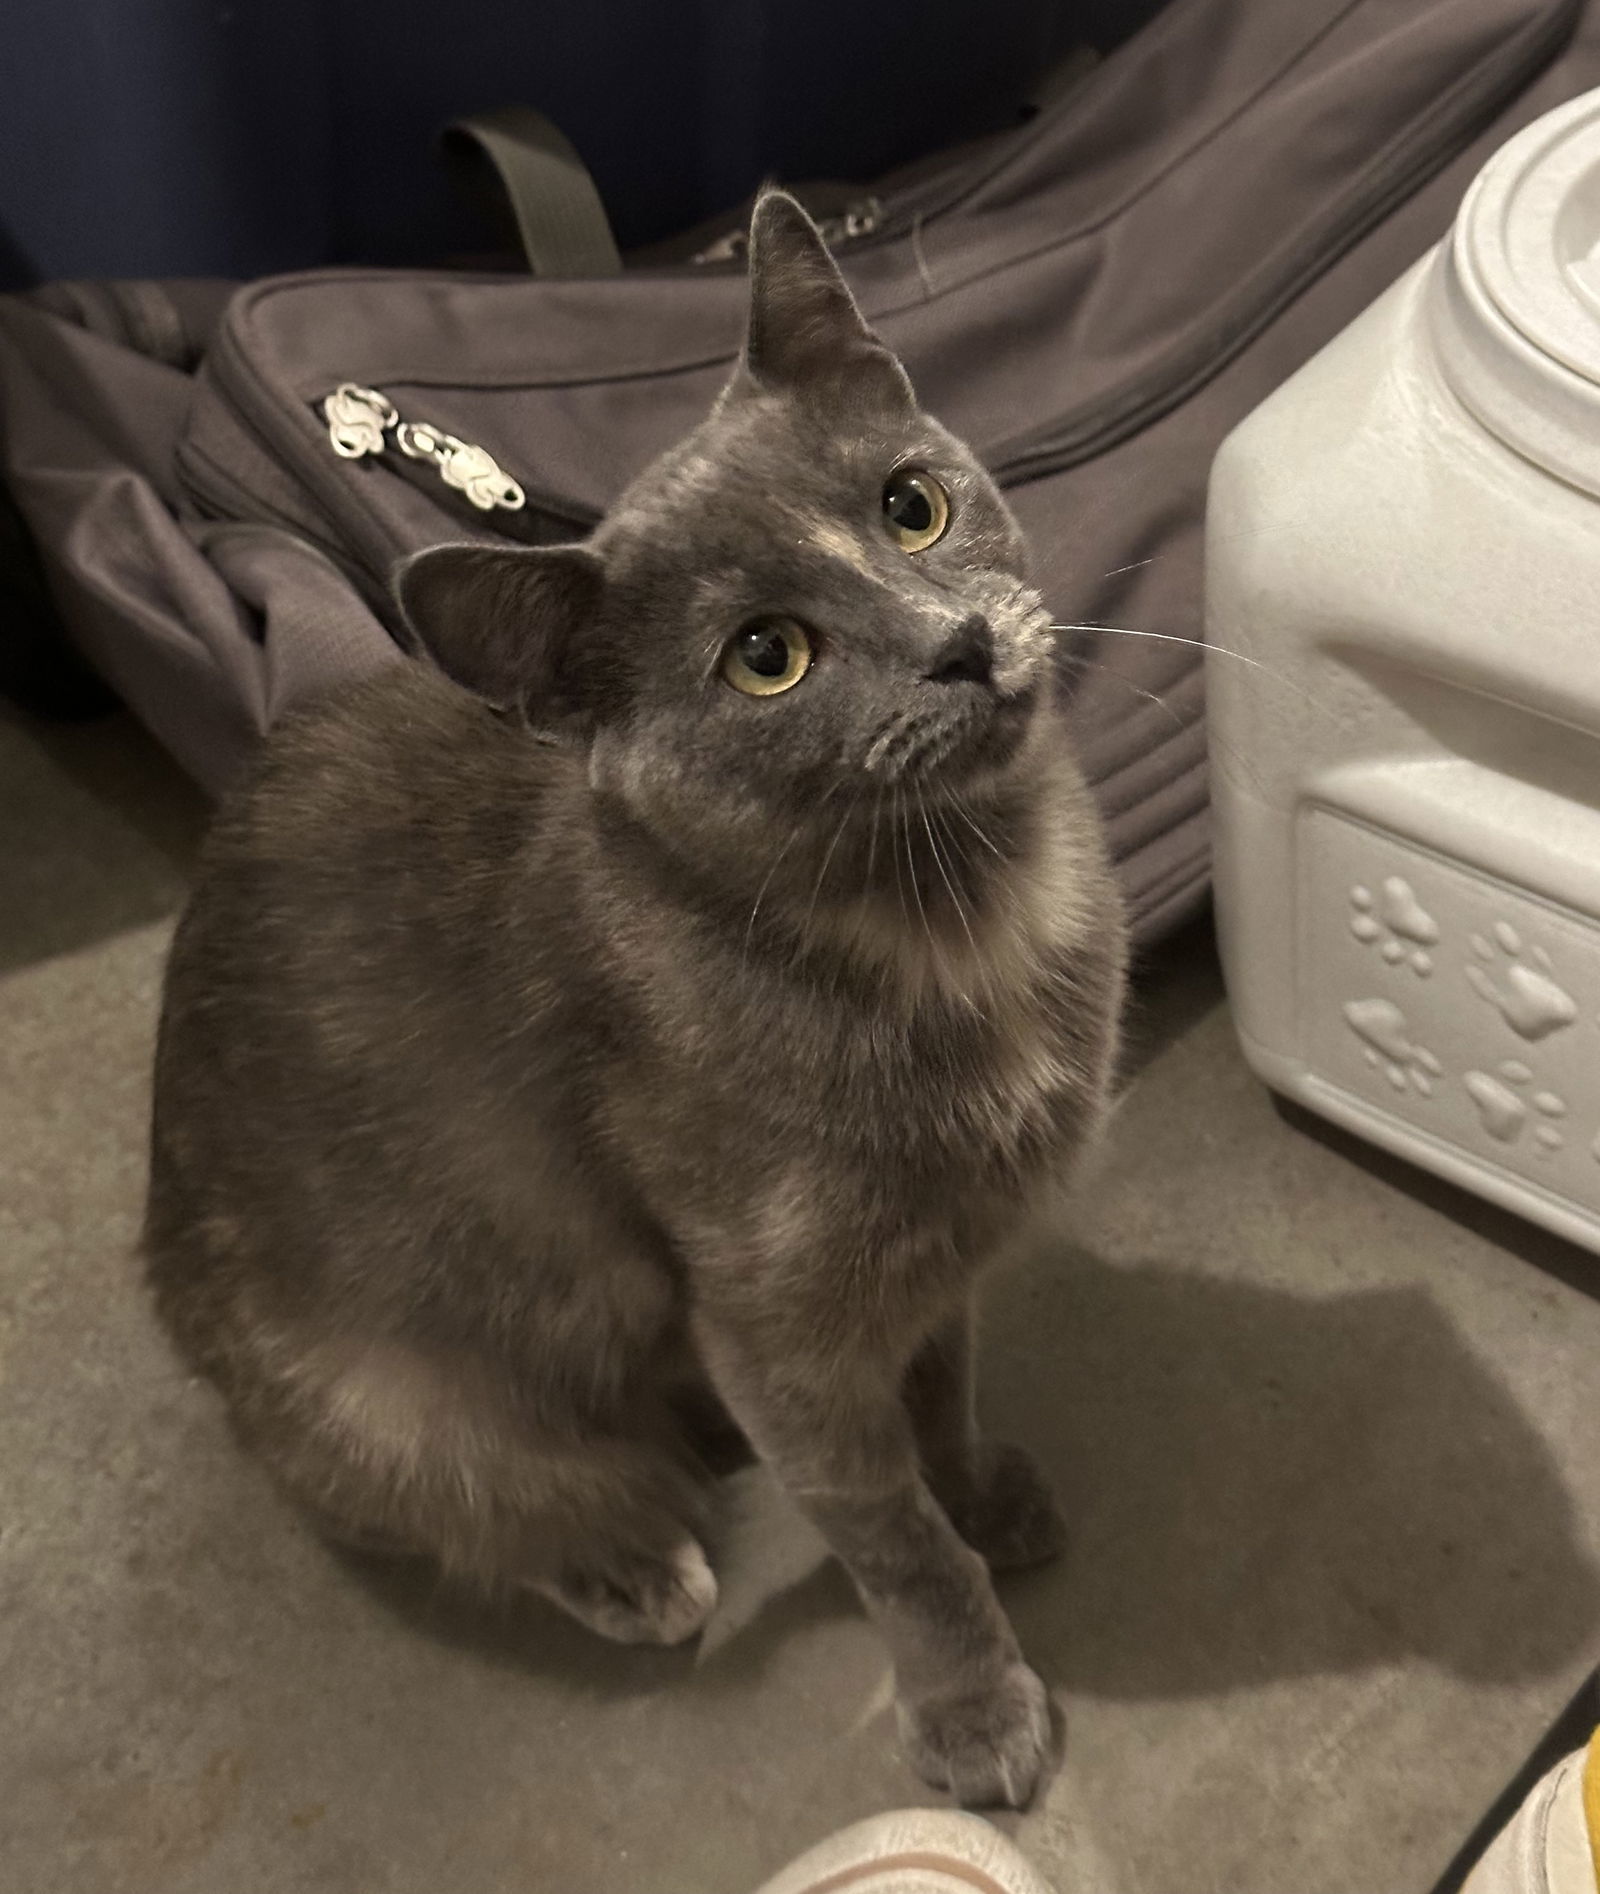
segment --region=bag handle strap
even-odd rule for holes
[[[439,155],[465,196],[486,210],[503,227],[513,222],[531,273],[539,277],[603,276],[621,273],[622,261],[597,188],[573,146],[551,120],[529,106],[509,105],[466,116],[446,125],[438,140]]]

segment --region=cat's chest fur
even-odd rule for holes
[[[1121,916],[1091,825],[1076,819],[1069,797],[1058,822],[1043,823],[1037,844],[993,880],[986,905],[939,932],[921,914],[849,905],[809,917],[809,944],[778,931],[763,944],[691,911],[658,909],[614,958],[640,1025],[627,1080],[611,1100],[612,1121],[669,1197],[681,1200],[694,1218],[719,1216],[738,1197],[802,1225],[801,1198],[829,1202],[833,1228],[854,1227],[866,1242],[890,1242],[920,1228],[935,1242],[962,1225],[992,1225],[1017,1211],[1093,1132],[1104,1106],[1121,990]]]

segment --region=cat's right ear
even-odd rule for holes
[[[468,543],[432,547],[410,558],[397,573],[396,589],[404,615],[420,647],[456,682],[495,705],[520,708],[535,726],[570,730],[590,722],[572,658],[582,632],[598,615],[605,587],[600,559],[583,547],[505,548]]]

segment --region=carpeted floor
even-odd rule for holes
[[[204,809],[161,757],[123,720],[51,732],[0,717],[0,1888],[45,1894],[741,1894],[795,1851],[846,1820],[925,1798],[896,1756],[884,1657],[841,1578],[758,1477],[729,1494],[724,1616],[702,1652],[642,1653],[607,1647],[533,1608],[506,1618],[473,1613],[410,1575],[335,1557],[307,1533],[232,1446],[213,1398],[178,1372],[144,1307],[130,1255],[141,1200],[148,1062],[162,955]],[[985,1402],[996,1428],[1030,1442],[1056,1473],[1078,1531],[1064,1563],[1005,1586],[1023,1640],[1061,1708],[1065,1759],[1032,1811],[1005,1824],[1069,1894],[1422,1894],[1600,1654],[1599,1263],[1274,1108],[1235,1052],[1207,934],[1198,928],[1145,972],[1132,1085],[1075,1221],[992,1287]]]

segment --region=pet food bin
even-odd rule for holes
[[[1600,1249],[1600,91],[1552,111],[1497,152],[1469,189],[1451,235],[1230,435],[1213,466],[1208,517],[1207,658],[1219,932],[1234,1017],[1250,1065],[1276,1090],[1357,1133],[1594,1249]]]

